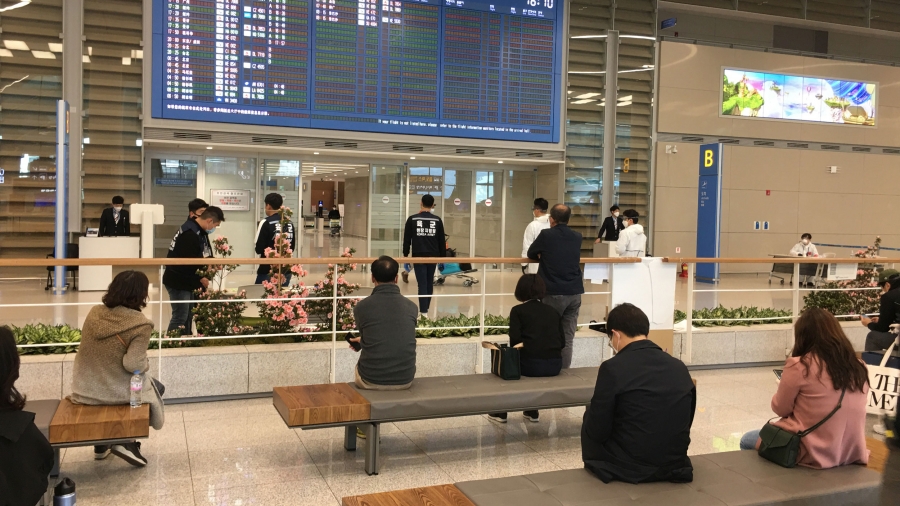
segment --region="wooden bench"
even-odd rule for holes
[[[434,486],[347,497],[342,498],[342,506],[476,506],[454,485],[447,484]]]

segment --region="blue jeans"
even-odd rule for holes
[[[270,281],[272,276],[271,270],[269,273],[263,274],[258,274],[256,279],[255,284],[262,284],[263,281]],[[285,279],[282,286],[288,286],[292,277],[292,272],[288,271],[284,273]]]
[[[404,271],[408,273],[409,272],[413,269],[412,268],[411,264],[407,263],[406,262],[403,266]]]
[[[756,450],[756,444],[759,438],[760,430],[752,430],[743,435],[740,441],[740,450]]]
[[[436,268],[436,264],[414,264],[414,268],[418,289],[420,313],[428,313],[430,307],[431,297],[433,293],[433,288],[434,276]]]
[[[192,323],[193,319],[192,310],[196,304],[193,303],[172,303],[172,316],[167,329],[167,333],[182,327],[181,331],[181,335],[192,335]],[[193,299],[193,295],[192,291],[182,290],[166,287],[170,301],[189,301]]]

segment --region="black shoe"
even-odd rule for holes
[[[107,458],[111,453],[110,446],[106,445],[98,445],[94,447],[94,460],[103,460]]]
[[[507,413],[493,413],[488,415],[489,419],[495,422],[500,423],[507,423]]]
[[[408,283],[409,281],[409,273],[405,271],[404,270],[401,274],[402,279],[404,283]]]
[[[136,467],[143,467],[147,465],[147,460],[140,452],[140,442],[133,442],[120,445],[113,445],[111,449],[112,453],[117,456]]]
[[[539,422],[539,411],[535,410],[533,411],[524,411],[523,413],[523,417],[527,420],[531,422],[535,423]]]

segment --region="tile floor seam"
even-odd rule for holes
[[[197,506],[195,484],[194,485],[193,466],[191,460],[191,454],[188,446],[187,435],[187,431],[183,417],[181,417],[182,428],[185,434],[185,451],[187,455],[191,486],[191,503]]]

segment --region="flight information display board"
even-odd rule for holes
[[[224,122],[245,124],[541,142],[559,142],[563,18],[560,0],[154,0],[153,39],[152,116],[156,118]]]

